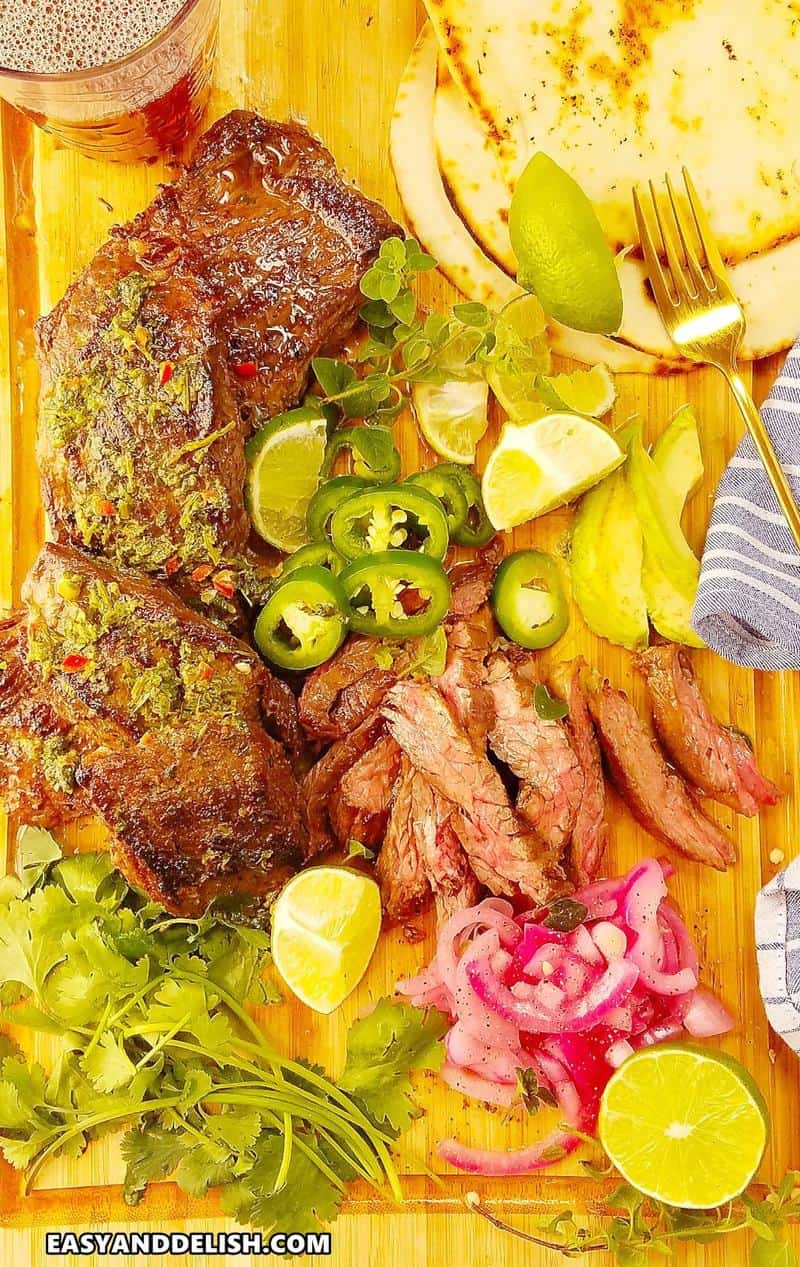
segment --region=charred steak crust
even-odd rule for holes
[[[244,441],[251,428],[295,403],[304,392],[312,358],[350,333],[361,301],[359,283],[385,238],[399,232],[385,210],[344,183],[329,152],[298,123],[276,124],[244,110],[219,119],[199,142],[189,168],[130,223],[116,229],[53,311],[37,324],[42,390],[37,452],[47,513],[55,538],[108,558],[115,563],[199,589],[205,601],[223,606],[229,577],[216,589],[209,575],[222,565],[238,566],[250,532],[242,492],[245,470]]]
[[[101,815],[114,836],[113,856],[130,880],[173,911],[195,915],[214,897],[238,890],[261,896],[276,890],[301,859],[304,841],[296,779],[283,747],[267,733],[262,709],[268,672],[248,646],[187,607],[159,583],[114,570],[65,546],[44,546],[23,588],[28,614],[24,630],[24,664],[36,704],[19,720],[18,702],[0,693],[0,743],[20,725],[36,745],[57,733],[73,755],[71,777],[79,796],[78,808]],[[26,769],[19,758],[2,773],[5,795]],[[34,786],[44,765],[39,758],[33,770]],[[57,816],[64,818],[64,805],[53,804]]]

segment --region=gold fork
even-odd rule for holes
[[[745,328],[744,312],[733,291],[704,209],[687,170],[682,168],[689,212],[680,204],[668,175],[665,179],[667,196],[659,201],[653,182],[649,182],[650,216],[646,215],[637,189],[633,192],[634,208],[643,255],[652,290],[663,323],[674,344],[687,359],[716,367],[727,379],[792,534],[800,549],[800,512],[758,410],[738,370],[737,359]]]

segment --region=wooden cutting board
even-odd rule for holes
[[[0,258],[0,600],[11,606],[44,534],[34,456],[37,375],[33,351],[32,322],[55,303],[113,226],[145,206],[165,172],[160,166],[116,167],[93,162],[58,147],[5,105],[0,112],[3,189]],[[387,155],[388,127],[395,89],[423,15],[412,0],[222,0],[221,42],[211,116],[245,105],[280,118],[295,115],[323,137],[346,172],[400,215]],[[800,682],[795,674],[757,675],[735,669],[706,652],[693,660],[717,714],[752,735],[763,769],[790,792],[785,801],[752,823],[715,809],[714,813],[738,841],[742,861],[727,877],[681,863],[673,890],[697,936],[705,981],[720,991],[740,1020],[725,1046],[752,1070],[771,1104],[774,1128],[766,1168],[773,1177],[800,1163],[800,1109],[797,1060],[769,1031],[758,996],[752,929],[754,896],[775,869],[768,856],[776,847],[791,855],[800,824],[797,795]],[[419,1176],[439,1137],[458,1132],[478,1144],[514,1147],[539,1128],[481,1110],[429,1078],[419,1090],[427,1112],[403,1145],[402,1168],[409,1176],[407,1209],[374,1208],[358,1193],[333,1230],[334,1264],[379,1263],[386,1267],[502,1267],[550,1261],[549,1256],[493,1229],[463,1209],[463,1192],[478,1186],[491,1206],[531,1232],[536,1205],[582,1204],[593,1195],[577,1161],[561,1164],[561,1177],[477,1184],[452,1176],[440,1187]],[[105,1225],[218,1230],[224,1226],[213,1203],[190,1202],[172,1185],[159,1185],[134,1213],[122,1205],[117,1186],[121,1169],[113,1141],[95,1144],[80,1162],[54,1164],[44,1173],[34,1198],[19,1202],[7,1168],[0,1176],[0,1261],[43,1265],[45,1228]],[[686,399],[695,404],[701,424],[707,478],[689,510],[689,535],[699,549],[710,511],[712,493],[741,432],[728,395],[711,371],[670,379],[620,378],[617,419],[639,411],[653,436]],[[368,977],[341,1012],[329,1020],[287,1003],[262,1018],[285,1048],[339,1070],[349,1021],[430,957],[428,941],[410,947],[397,931],[384,936]],[[627,653],[592,638],[574,613],[570,631],[555,650],[559,660],[581,653],[615,682],[641,697]],[[609,868],[621,871],[655,846],[615,802]],[[570,517],[562,511],[514,534],[514,544],[554,548],[564,541]],[[682,1262],[739,1267],[747,1261],[742,1241],[688,1250]],[[406,470],[417,465],[422,452],[412,423],[398,423]],[[776,369],[777,361],[756,367],[754,390],[762,398]],[[437,278],[428,279],[426,301],[452,300],[453,292]],[[209,1262],[245,1264],[247,1257]]]

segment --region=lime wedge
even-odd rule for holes
[[[550,409],[558,411],[571,411],[599,419],[610,411],[616,400],[616,389],[613,377],[605,365],[599,364],[588,370],[579,370],[554,376],[539,375],[536,384],[537,390],[544,404]]]
[[[264,540],[288,554],[307,542],[306,515],[308,504],[318,486],[327,443],[326,420],[311,409],[302,407],[279,416],[260,429],[247,444],[246,453],[248,467],[245,486],[245,501],[255,530]]]
[[[570,501],[601,480],[624,461],[625,455],[611,433],[598,424],[580,415],[569,413],[552,413],[525,424],[505,423],[496,448],[489,459],[482,481],[482,492],[487,513],[496,530],[506,530],[532,519]]]
[[[453,379],[441,384],[423,383],[415,384],[412,389],[412,399],[415,416],[425,440],[436,453],[449,461],[470,465],[474,461],[476,446],[488,428],[488,388],[484,379]]]
[[[588,332],[612,334],[618,330],[622,319],[622,294],[613,254],[590,201],[576,181],[546,154],[537,151],[521,174],[511,204],[509,222],[511,241],[518,263],[518,279],[521,285],[537,295],[546,313],[569,327]]]
[[[530,420],[540,416],[544,410],[535,385],[539,376],[548,373],[550,368],[550,353],[547,341],[545,315],[539,300],[534,295],[525,295],[511,301],[504,307],[496,319],[495,330],[496,341],[487,373],[489,385],[502,407],[511,418],[517,420]]]
[[[622,1064],[605,1088],[599,1116],[599,1139],[609,1158],[629,1183],[641,1192],[667,1204],[689,1209],[706,1209],[720,1206],[739,1196],[753,1179],[765,1150],[770,1124],[765,1102],[750,1074],[734,1059],[693,1045],[669,1045],[642,1049]]]
[[[381,906],[378,886],[372,879],[356,871],[341,867],[320,866],[299,873],[284,887],[272,910],[272,953],[275,965],[289,989],[303,1002],[316,1011],[328,1014],[340,1005],[362,978],[374,951],[381,927]]]

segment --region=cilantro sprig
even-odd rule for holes
[[[249,1011],[249,1005],[275,1002],[275,992],[262,977],[269,960],[269,937],[263,930],[231,924],[213,915],[179,920],[131,889],[105,853],[66,856],[40,833],[27,839],[32,855],[22,857],[21,875],[0,880],[0,1002],[5,1020],[61,1038],[61,1052],[53,1070],[28,1062],[9,1040],[0,1035],[0,1150],[12,1165],[27,1172],[28,1187],[44,1163],[56,1155],[76,1157],[106,1132],[128,1126],[120,1148],[127,1167],[123,1191],[129,1203],[138,1203],[150,1182],[171,1177],[192,1196],[219,1187],[223,1208],[235,1219],[268,1229],[315,1230],[335,1217],[347,1185],[356,1177],[401,1198],[391,1147],[417,1111],[411,1095],[410,1070],[440,1065],[446,1019],[405,1004],[382,1003],[350,1032],[344,1073],[336,1082],[319,1069],[281,1054]]]
[[[367,328],[367,336],[357,354],[358,369],[346,361],[326,357],[316,358],[312,365],[326,405],[334,405],[345,419],[362,418],[386,422],[397,416],[405,404],[405,393],[415,383],[442,384],[452,380],[484,377],[495,347],[494,318],[486,306],[473,301],[454,305],[449,314],[420,315],[412,286],[416,276],[437,267],[435,259],[425,253],[414,239],[390,238],[382,244],[378,258],[362,279],[361,290],[366,299],[360,314]]]
[[[707,1244],[737,1233],[750,1233],[750,1267],[797,1267],[797,1253],[787,1239],[788,1226],[800,1218],[800,1172],[789,1171],[776,1186],[747,1193],[722,1208],[704,1211],[676,1209],[645,1196],[626,1183],[619,1186],[600,1202],[592,1203],[590,1211],[599,1227],[595,1228],[579,1222],[569,1208],[536,1220],[536,1235],[503,1222],[482,1205],[478,1193],[468,1193],[465,1199],[467,1206],[493,1224],[523,1240],[571,1259],[600,1253],[611,1254],[620,1267],[647,1267],[653,1258],[670,1257],[680,1242]],[[595,1178],[608,1178],[608,1169],[591,1169]]]

